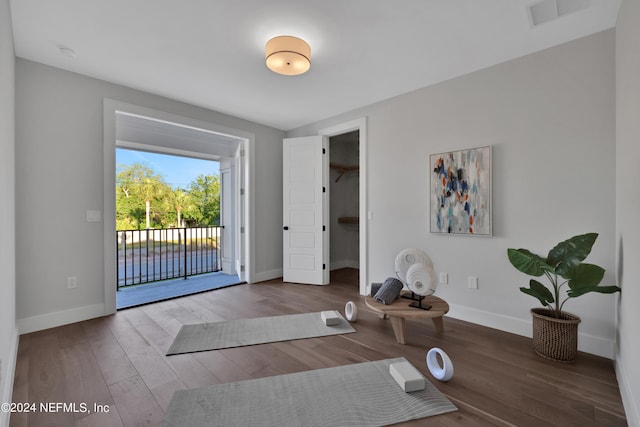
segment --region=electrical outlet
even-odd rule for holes
[[[73,276],[67,278],[67,288],[69,289],[73,289],[77,288],[77,277]]]
[[[446,272],[440,272],[439,275],[439,283],[442,284],[447,284],[448,282],[448,273]]]
[[[468,279],[468,288],[471,289],[478,289],[478,277],[473,276],[469,276]]]

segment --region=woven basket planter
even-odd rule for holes
[[[575,361],[577,354],[578,325],[582,320],[577,316],[563,311],[560,318],[551,317],[552,310],[541,308],[533,308],[531,312],[533,319],[533,344],[535,352],[542,357],[555,361],[565,363],[570,363]]]

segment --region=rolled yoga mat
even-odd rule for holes
[[[383,284],[384,283],[372,283],[371,286],[371,290],[370,294],[373,298]]]
[[[390,277],[385,280],[385,281],[374,297],[377,302],[387,305],[392,304],[394,300],[398,298],[402,289],[403,289],[403,284],[398,279]]]

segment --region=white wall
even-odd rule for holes
[[[610,30],[511,61],[288,132],[287,137],[315,134],[319,129],[364,116],[368,117],[368,210],[373,216],[369,224],[369,280],[374,283],[393,275],[395,255],[404,247],[420,247],[430,255],[437,270],[449,273],[449,284],[440,286],[437,293],[451,304],[451,316],[525,335],[531,334],[529,309],[540,304],[517,289],[529,281],[509,264],[505,251],[510,247],[525,247],[544,254],[560,240],[585,232],[599,232],[600,236],[589,259],[608,270],[604,282],[614,282],[615,209],[614,31]],[[493,238],[435,235],[429,233],[428,154],[493,144]],[[566,304],[565,309],[582,317],[579,345],[582,350],[612,358],[615,335],[614,308],[616,295],[587,295]],[[467,289],[467,276],[479,276],[479,290]]]
[[[640,4],[636,1],[624,0],[620,9],[616,31],[616,205],[617,267],[618,278],[623,289],[618,307],[618,331],[616,353],[616,362],[617,374],[628,420],[629,426],[640,426],[640,342],[638,331],[640,323],[640,312],[637,305],[640,300],[640,262],[640,223],[638,219],[640,208],[640,193],[637,186],[640,181],[640,146],[638,142],[640,138],[640,52],[637,45],[640,38]]]
[[[17,339],[15,309],[16,305],[15,294],[16,287],[15,268],[15,170],[14,166],[15,148],[14,130],[15,74],[15,62],[12,29],[10,14],[9,0],[0,0],[0,237],[0,384],[0,403],[11,401],[14,371],[17,349]],[[8,426],[9,414],[0,412],[0,426]]]
[[[281,142],[283,135],[281,131],[229,116],[25,60],[16,59],[16,234],[21,237],[16,244],[17,318],[21,332],[99,315],[104,302],[103,264],[104,250],[102,223],[87,223],[85,214],[87,210],[103,210],[103,97],[255,134],[255,202],[257,206],[254,231],[255,247],[253,263],[257,277],[264,277],[281,268],[282,168]],[[67,276],[77,276],[78,289],[66,289]]]

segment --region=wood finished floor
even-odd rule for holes
[[[20,339],[12,402],[69,402],[108,405],[110,413],[11,414],[10,426],[159,426],[173,394],[182,389],[402,356],[414,364],[458,407],[460,411],[398,425],[407,426],[627,426],[611,360],[580,353],[577,363],[566,365],[547,361],[532,353],[530,339],[448,318],[444,320],[445,333],[436,333],[430,320],[407,320],[407,345],[397,344],[389,321],[381,319],[366,307],[358,292],[357,270],[346,269],[333,272],[330,286],[320,287],[290,284],[277,280],[251,285],[241,285],[122,311],[115,315],[24,335]],[[165,353],[182,324],[338,309],[342,312],[347,300],[356,300],[360,316],[354,326],[358,333],[166,357]],[[441,383],[431,377],[425,365],[425,355],[430,347],[440,347],[448,353],[455,365],[455,375],[449,383]]]

